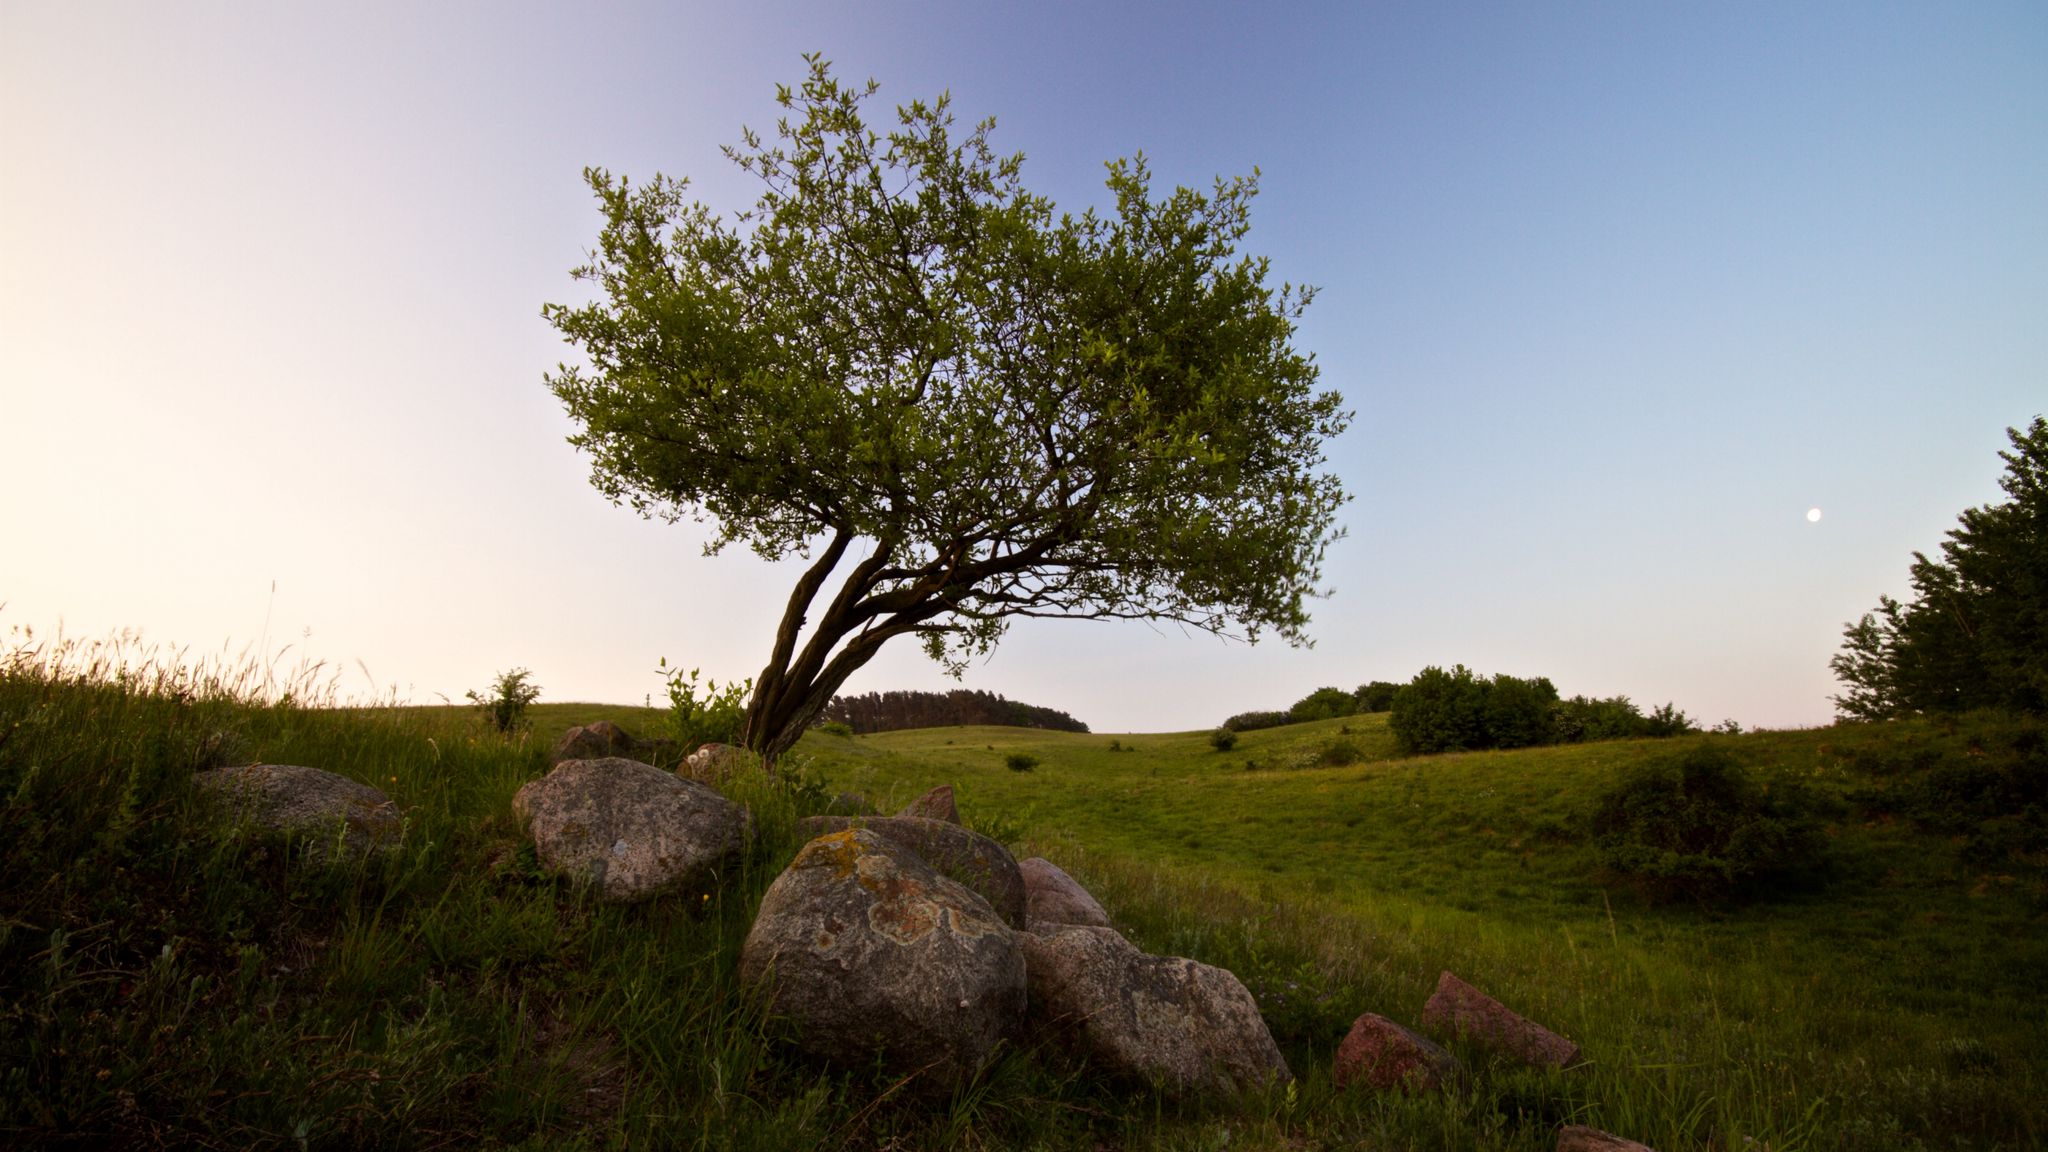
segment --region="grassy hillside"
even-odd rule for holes
[[[1132,737],[966,728],[849,738],[812,733],[783,781],[735,783],[763,830],[756,854],[709,906],[606,907],[539,873],[510,820],[509,798],[567,724],[606,717],[648,731],[656,712],[571,705],[537,707],[531,737],[488,734],[466,710],[250,706],[196,673],[15,662],[0,673],[0,1144],[43,1147],[1340,1148],[1547,1149],[1566,1118],[1616,1129],[1665,1149],[2034,1147],[2044,1132],[2042,907],[2038,872],[1984,872],[1966,860],[1970,846],[1894,823],[1838,823],[1835,877],[1796,899],[1732,910],[1651,907],[1594,883],[1581,824],[1590,796],[1621,765],[1669,745],[1610,745],[1400,761],[1372,717],[1252,733],[1221,754],[1200,734]],[[1230,966],[1254,988],[1301,1084],[1231,1109],[1134,1096],[1050,1051],[1015,1050],[973,1088],[938,1106],[905,1100],[872,1076],[817,1068],[780,1048],[731,977],[758,896],[799,846],[794,821],[847,789],[895,806],[935,783],[954,783],[969,822],[1058,861],[1090,885],[1141,945]],[[1444,966],[1583,1043],[1590,1063],[1566,1072],[1517,1072],[1464,1052],[1480,1075],[1466,1096],[1384,1100],[1336,1093],[1327,1080],[1330,1046],[1360,1010],[1411,1021]],[[211,824],[189,785],[195,768],[254,759],[322,766],[382,787],[410,811],[405,849],[380,865],[320,873]],[[1862,786],[1860,746],[1936,748],[1971,737],[1909,726],[1747,736],[1733,743],[1748,761],[1845,793]],[[1312,767],[1341,739],[1357,762]],[[1039,758],[1028,773],[1005,766],[1011,752]]]

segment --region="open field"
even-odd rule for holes
[[[1664,1149],[2025,1148],[2048,1135],[2046,895],[2039,870],[1983,871],[1954,842],[1899,821],[1835,821],[1832,876],[1786,899],[1729,910],[1654,906],[1596,883],[1581,821],[1592,796],[1624,763],[1673,750],[1672,742],[1623,743],[1399,760],[1376,717],[1246,733],[1232,752],[1213,751],[1205,733],[1121,737],[970,728],[804,739],[791,781],[736,783],[763,828],[757,853],[709,907],[605,907],[538,873],[510,821],[509,800],[566,725],[605,717],[651,733],[658,711],[578,705],[536,706],[532,736],[505,740],[464,710],[259,707],[141,679],[115,684],[15,672],[0,682],[0,1143],[34,1146],[913,1148],[1002,1147],[1547,1149],[1565,1119],[1601,1125]],[[1175,1104],[1104,1083],[1055,1053],[1018,1050],[949,1104],[909,1104],[871,1077],[816,1068],[780,1049],[733,982],[734,957],[761,891],[798,847],[794,819],[850,789],[889,809],[936,783],[953,783],[967,821],[1074,871],[1141,945],[1229,966],[1252,986],[1301,1084],[1236,1108]],[[1444,967],[1584,1044],[1587,1064],[1561,1073],[1517,1072],[1469,1051],[1476,1087],[1461,1097],[1376,1099],[1337,1093],[1327,1080],[1330,1048],[1360,1010],[1411,1022]],[[314,764],[381,786],[412,813],[405,849],[386,865],[322,873],[214,829],[190,792],[194,767],[245,760]],[[1754,767],[1845,796],[1861,786],[1859,748],[1968,742],[1925,724],[1721,737]],[[1355,763],[1312,767],[1339,740],[1354,746]],[[1030,772],[1005,766],[1012,752],[1038,757]]]

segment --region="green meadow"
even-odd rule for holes
[[[1589,1123],[1669,1151],[1691,1149],[2029,1148],[2048,1134],[2047,896],[2038,854],[2020,851],[1987,868],[1974,840],[1899,818],[1865,818],[1872,790],[1900,786],[1896,765],[1976,755],[1991,728],[1915,722],[1399,759],[1380,716],[1248,732],[1225,752],[1207,734],[1071,735],[1017,729],[951,728],[850,737],[813,730],[774,780],[748,775],[728,787],[754,809],[762,835],[744,867],[709,899],[611,908],[540,872],[513,823],[508,802],[567,725],[605,718],[658,735],[659,710],[538,704],[525,734],[499,736],[464,708],[337,707],[313,689],[264,705],[234,676],[72,653],[0,665],[0,1144],[24,1147],[1550,1149],[1559,1123]],[[951,1101],[914,1100],[873,1071],[819,1067],[792,1054],[734,981],[737,952],[761,893],[801,844],[794,822],[852,791],[888,812],[938,783],[953,784],[966,822],[1074,873],[1142,947],[1228,966],[1251,987],[1299,1079],[1294,1088],[1235,1103],[1176,1102],[1103,1080],[1059,1052],[1021,1043]],[[1808,787],[1829,804],[1827,868],[1804,883],[1735,905],[1653,904],[1598,868],[1585,825],[1594,798],[1627,766],[1696,741],[1717,740],[1769,785]],[[1566,1071],[1523,1071],[1458,1048],[1474,1075],[1469,1092],[1409,1098],[1337,1092],[1328,1080],[1331,1051],[1357,1013],[1371,1010],[1411,1025],[1444,968],[1582,1044],[1585,1062]],[[189,784],[196,768],[253,761],[313,764],[380,786],[410,813],[403,850],[380,862],[324,871],[213,822]]]

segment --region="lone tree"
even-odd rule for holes
[[[1153,199],[1144,157],[1107,165],[1114,212],[1064,215],[1020,184],[1021,157],[991,151],[988,120],[957,136],[947,97],[899,107],[886,134],[867,127],[862,104],[877,88],[841,86],[821,57],[807,56],[810,76],[796,89],[778,86],[778,143],[747,130],[725,156],[761,182],[759,200],[731,224],[684,196],[688,181],[657,176],[639,187],[599,169],[584,173],[606,215],[597,248],[574,276],[596,287],[594,303],[545,306],[544,315],[589,361],[546,376],[581,431],[570,440],[592,457],[594,485],[644,515],[715,523],[707,555],[740,541],[765,558],[806,558],[750,701],[742,740],[771,761],[791,746],[849,676],[893,638],[912,635],[955,676],[1017,617],[1156,619],[1256,640],[1265,629],[1299,645],[1343,492],[1321,449],[1351,418],[1290,339],[1312,289],[1267,286],[1268,261],[1239,255],[1257,174]]]
[[[1942,545],[1940,561],[1917,552],[1909,574],[1914,594],[1908,603],[1883,595],[1876,610],[1846,628],[1843,649],[1829,663],[1846,690],[1833,699],[1843,717],[1870,720],[1915,713],[1993,708],[2037,714],[2048,710],[2048,421],[2038,415],[2026,430],[2006,429],[2013,451],[1999,454],[2008,467],[2000,483],[2010,500],[1964,511]]]

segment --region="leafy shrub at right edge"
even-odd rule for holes
[[[1590,823],[1602,871],[1629,883],[1653,900],[1715,902],[1757,896],[1769,889],[1816,877],[1825,867],[1825,841],[1817,818],[1819,802],[1809,791],[1789,780],[1760,784],[1726,749],[1705,742],[1679,754],[1632,766],[1600,800]]]

